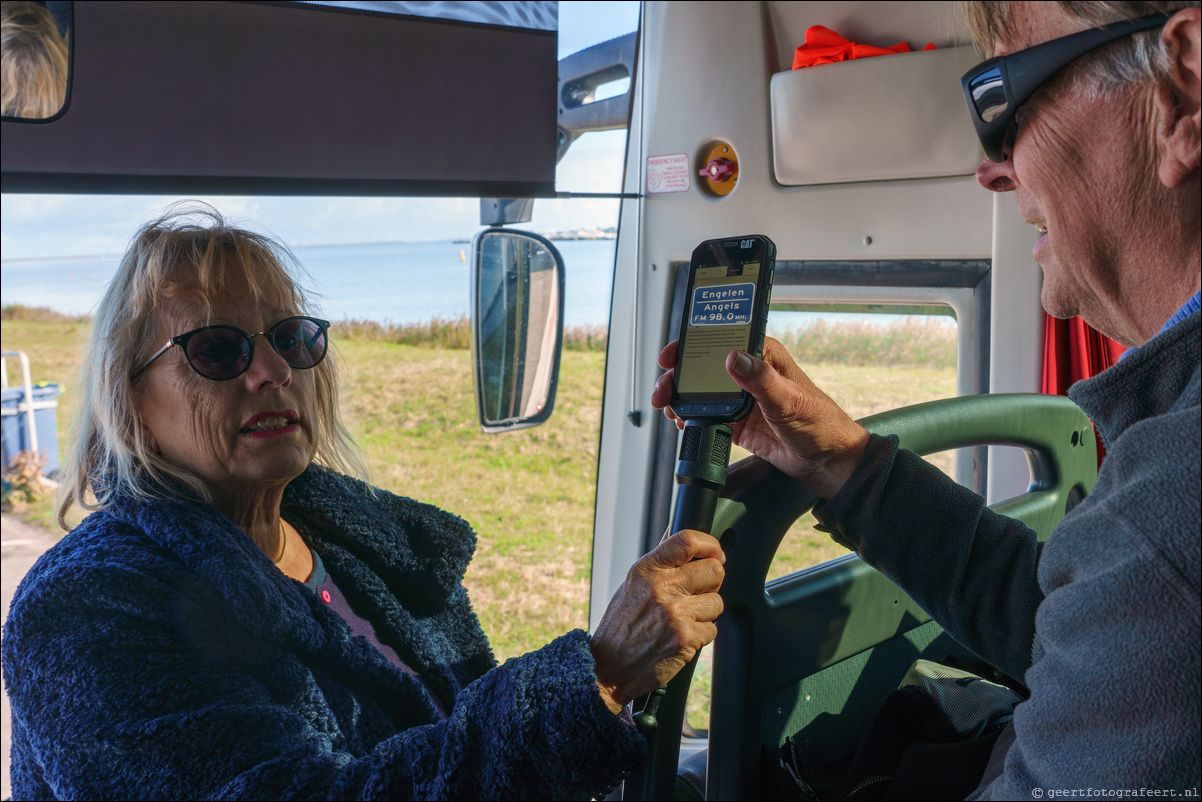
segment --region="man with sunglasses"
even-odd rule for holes
[[[874,777],[873,798],[920,798],[937,788],[941,798],[1005,799],[1132,795],[1197,798],[1200,772],[1200,470],[1200,322],[1202,37],[1198,2],[963,3],[977,42],[994,55],[962,79],[968,110],[986,152],[976,177],[991,192],[1013,192],[1023,217],[1042,232],[1032,255],[1043,269],[1042,304],[1055,317],[1076,316],[1130,348],[1121,363],[1069,392],[1094,422],[1108,450],[1092,495],[1067,516],[1043,545],[1026,526],[987,510],[982,500],[888,438],[868,435],[806,377],[779,343],[768,341],[763,361],[738,351],[727,358],[728,373],[758,400],[756,411],[737,427],[736,441],[824,496],[814,513],[831,535],[898,583],[956,639],[1031,691],[988,749],[944,751],[943,763],[898,764],[896,776]],[[670,372],[657,385],[655,404],[667,406]],[[672,367],[674,344],[661,355],[661,367]]]

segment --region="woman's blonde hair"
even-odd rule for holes
[[[156,338],[161,312],[182,299],[199,305],[211,319],[214,303],[233,297],[309,315],[312,311],[297,280],[303,271],[285,246],[272,238],[230,225],[215,208],[201,203],[183,201],[137,231],[99,305],[86,346],[77,387],[80,398],[71,453],[65,465],[58,504],[58,523],[67,530],[65,515],[74,503],[89,511],[107,508],[117,497],[147,498],[162,494],[167,487],[180,487],[209,502],[209,492],[200,478],[168,462],[149,448],[147,433],[138,417],[136,397],[146,382],[139,369],[162,344]],[[317,411],[314,427],[315,461],[342,473],[365,477],[365,462],[341,418],[338,356],[331,346],[325,359],[314,369]]]
[[[46,119],[58,113],[65,101],[68,73],[68,49],[49,12],[40,3],[6,0],[0,4],[0,115],[31,119]]]

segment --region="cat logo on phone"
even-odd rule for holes
[[[740,249],[744,250],[749,249],[753,246],[753,240],[749,239],[745,239],[740,241]]]

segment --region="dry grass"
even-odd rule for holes
[[[895,322],[883,327],[866,323],[830,323],[820,320],[810,326],[782,331],[774,330],[772,334],[786,346],[799,362],[809,364],[821,362],[851,366],[856,365],[924,366],[954,369],[956,364],[956,330],[933,317],[923,319],[913,318]]]
[[[470,321],[467,316],[453,319],[434,318],[429,321],[409,324],[381,324],[375,321],[349,320],[334,323],[331,327],[333,337],[342,341],[380,342],[443,349],[470,350]]]
[[[435,318],[426,322],[403,324],[382,324],[373,321],[349,320],[334,323],[331,328],[333,335],[343,341],[378,342],[440,349],[469,350],[471,346],[470,319],[466,316],[452,319]],[[563,338],[563,350],[605,352],[607,345],[607,327],[602,326],[565,327]]]
[[[73,385],[77,376],[89,325],[86,318],[74,318],[45,310],[11,306],[4,308],[2,331],[4,349],[25,351],[29,358],[33,383],[45,381],[60,384],[56,417],[58,430],[60,459],[65,458],[71,438],[70,431],[77,405]],[[28,521],[56,531],[53,493],[40,500],[30,504],[22,517]],[[19,385],[21,380],[19,362],[14,358],[7,358],[10,386]],[[82,518],[77,515],[72,519],[76,522]]]
[[[477,423],[468,353],[371,342],[344,342],[341,346],[347,371],[345,404],[352,427],[359,433],[377,484],[393,491],[432,503],[469,519],[479,536],[479,549],[465,580],[474,605],[500,659],[524,653],[573,628],[587,626],[588,586],[604,355],[596,352],[568,352],[563,355],[555,415],[541,427],[498,436],[482,434]]]
[[[604,353],[607,349],[607,326],[587,326],[565,327],[563,339],[564,350],[583,351],[594,351]]]
[[[350,323],[336,339],[346,378],[344,405],[350,423],[364,447],[376,483],[386,489],[438,505],[467,519],[479,534],[479,548],[465,579],[473,604],[500,660],[535,649],[571,628],[587,626],[592,530],[605,354],[594,349],[564,352],[555,415],[542,427],[496,436],[479,432],[472,390],[469,352],[456,347],[432,348],[433,335],[419,344],[399,344],[385,339],[385,328]],[[801,359],[817,383],[856,417],[954,393],[954,370],[948,368],[838,365]],[[88,323],[64,317],[25,317],[5,311],[2,329],[5,348],[29,352],[35,379],[64,383],[58,412],[61,454],[70,438],[66,427],[76,404],[72,386]],[[843,554],[826,535],[813,531],[804,519],[789,532],[773,565],[772,577]],[[49,503],[37,503],[25,514],[28,520],[53,528]],[[950,472],[950,457],[935,462]],[[425,324],[426,331],[440,332],[440,324]],[[593,330],[594,342],[604,337],[604,331]]]
[[[10,305],[0,308],[0,320],[9,321],[17,321],[47,323],[80,323],[89,319],[85,316],[78,316],[66,315],[45,307],[29,307],[21,305]]]

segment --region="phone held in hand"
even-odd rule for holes
[[[726,371],[726,358],[731,351],[744,350],[758,357],[762,356],[776,253],[775,244],[764,235],[746,235],[702,242],[693,252],[673,378],[673,393],[670,405],[678,418],[720,423],[738,422],[752,410],[753,398],[736,384]]]

